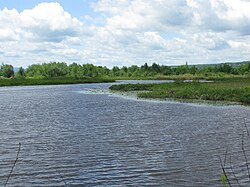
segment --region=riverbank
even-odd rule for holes
[[[201,82],[197,81],[191,82],[183,82],[179,81],[171,83],[149,84],[132,84],[114,85],[110,87],[110,90],[117,91],[127,92],[134,91],[140,91],[136,94],[139,98],[158,99],[170,99],[193,100],[222,101],[235,102],[248,105],[250,104],[250,78],[236,78],[232,79],[228,79],[224,79],[219,81],[217,80],[213,82]]]
[[[211,80],[216,81],[216,80],[220,81],[221,80],[240,79],[246,79],[250,77],[246,75],[236,75],[220,73],[213,73],[215,74],[210,74],[206,75],[202,74],[198,74],[194,75],[190,74],[172,75],[160,75],[152,76],[134,77],[113,77],[114,79],[119,80],[175,80],[179,81],[186,80]]]
[[[115,82],[115,80],[114,79],[104,78],[83,78],[79,79],[69,78],[62,78],[44,79],[19,79],[13,78],[15,79],[0,79],[0,87],[3,86],[18,86],[37,85],[51,85],[70,84],[74,84],[93,83],[102,83]]]

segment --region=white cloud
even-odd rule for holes
[[[229,31],[234,31],[244,35],[250,35],[250,30],[248,29],[250,22],[250,2],[245,1],[241,0],[210,0],[205,2],[200,0],[187,0],[189,8],[192,8],[194,16],[197,22],[194,23],[195,26],[200,26],[206,29],[211,29],[209,30],[220,32]]]
[[[250,2],[245,0],[154,0],[150,1],[138,0],[99,0],[91,5],[97,16],[83,15],[84,19],[81,21],[65,11],[59,3],[41,3],[31,9],[27,9],[20,12],[14,9],[9,11],[6,7],[0,11],[0,60],[15,65],[25,65],[39,62],[58,61],[89,63],[94,63],[97,65],[106,65],[110,67],[114,65],[127,65],[136,64],[140,65],[146,62],[150,63],[155,62],[172,65],[184,63],[187,61],[194,64],[199,63],[218,62],[238,60],[250,60],[250,54],[249,48],[250,38]]]
[[[1,46],[5,46],[4,50],[1,49],[3,58],[0,59],[5,62],[14,64],[27,66],[27,64],[46,62],[53,60],[60,60],[67,61],[70,56],[77,56],[73,46],[79,45],[85,37],[91,37],[92,33],[90,32],[90,28],[85,27],[84,24],[77,19],[73,17],[61,7],[61,5],[57,3],[41,3],[32,9],[28,9],[19,13],[16,9],[9,10],[6,8],[0,11],[0,42]],[[61,48],[56,50],[55,44],[61,45]],[[61,53],[57,52],[61,50]],[[77,58],[78,60],[82,58]]]
[[[68,37],[72,37],[76,36],[83,31],[83,24],[75,18],[72,17],[69,13],[65,12],[61,6],[57,3],[42,3],[30,10],[25,10],[19,14],[20,22],[23,24],[19,26],[26,31],[31,32],[35,38],[44,41],[50,41],[59,42],[66,39]]]
[[[13,41],[18,40],[18,34],[14,31],[8,28],[3,28],[1,29],[0,30],[0,40],[3,41]]]
[[[83,24],[75,18],[72,18],[70,14],[64,11],[62,7],[57,3],[42,3],[30,10],[25,10],[22,12],[18,13],[15,9],[11,10],[6,9],[6,8],[0,11],[0,18],[1,26],[0,24],[1,32],[0,39],[2,39],[10,37],[15,40],[19,37],[24,37],[24,39],[35,39],[45,41],[49,40],[50,41],[57,41],[59,42],[65,39],[65,38],[77,35],[79,32],[83,31]],[[8,34],[4,34],[7,30]]]

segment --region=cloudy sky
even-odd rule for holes
[[[110,67],[136,64],[141,65],[146,62],[150,64],[154,62],[167,65],[174,65],[185,64],[186,60],[190,64],[218,63],[228,61],[237,61],[250,60],[250,0],[244,0],[75,0],[71,1],[67,0],[50,1],[36,0],[0,0],[0,62],[9,63],[17,67],[22,66],[26,67],[30,64],[57,61],[84,63],[91,63]]]

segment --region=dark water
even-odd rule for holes
[[[0,187],[4,184],[15,159],[19,141],[22,145],[18,161],[9,182],[9,186],[141,186],[221,186],[219,178],[222,174],[218,157],[223,155],[227,146],[232,157],[232,162],[235,166],[237,175],[243,184],[246,184],[244,162],[241,151],[241,135],[244,130],[243,119],[250,122],[250,108],[241,106],[211,106],[168,102],[146,101],[116,97],[105,94],[93,94],[83,91],[89,89],[106,88],[112,84],[88,84],[84,85],[42,86],[0,88]]]

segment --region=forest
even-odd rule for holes
[[[172,66],[160,65],[156,63],[149,65],[146,63],[141,66],[136,65],[119,67],[115,66],[112,68],[108,68],[105,66],[96,66],[92,64],[82,64],[73,63],[68,65],[67,63],[63,62],[49,62],[51,63],[35,64],[30,65],[26,68],[21,67],[15,71],[13,66],[9,64],[2,64],[0,67],[0,78],[10,78],[23,79],[28,78],[39,79],[62,78],[72,78],[79,79],[88,77],[89,78],[102,78],[125,79],[173,79],[182,77],[187,79],[202,78],[231,76],[250,76],[250,62],[239,63],[238,65],[233,65],[229,63],[225,63],[216,65],[188,65],[188,64],[177,66]]]

